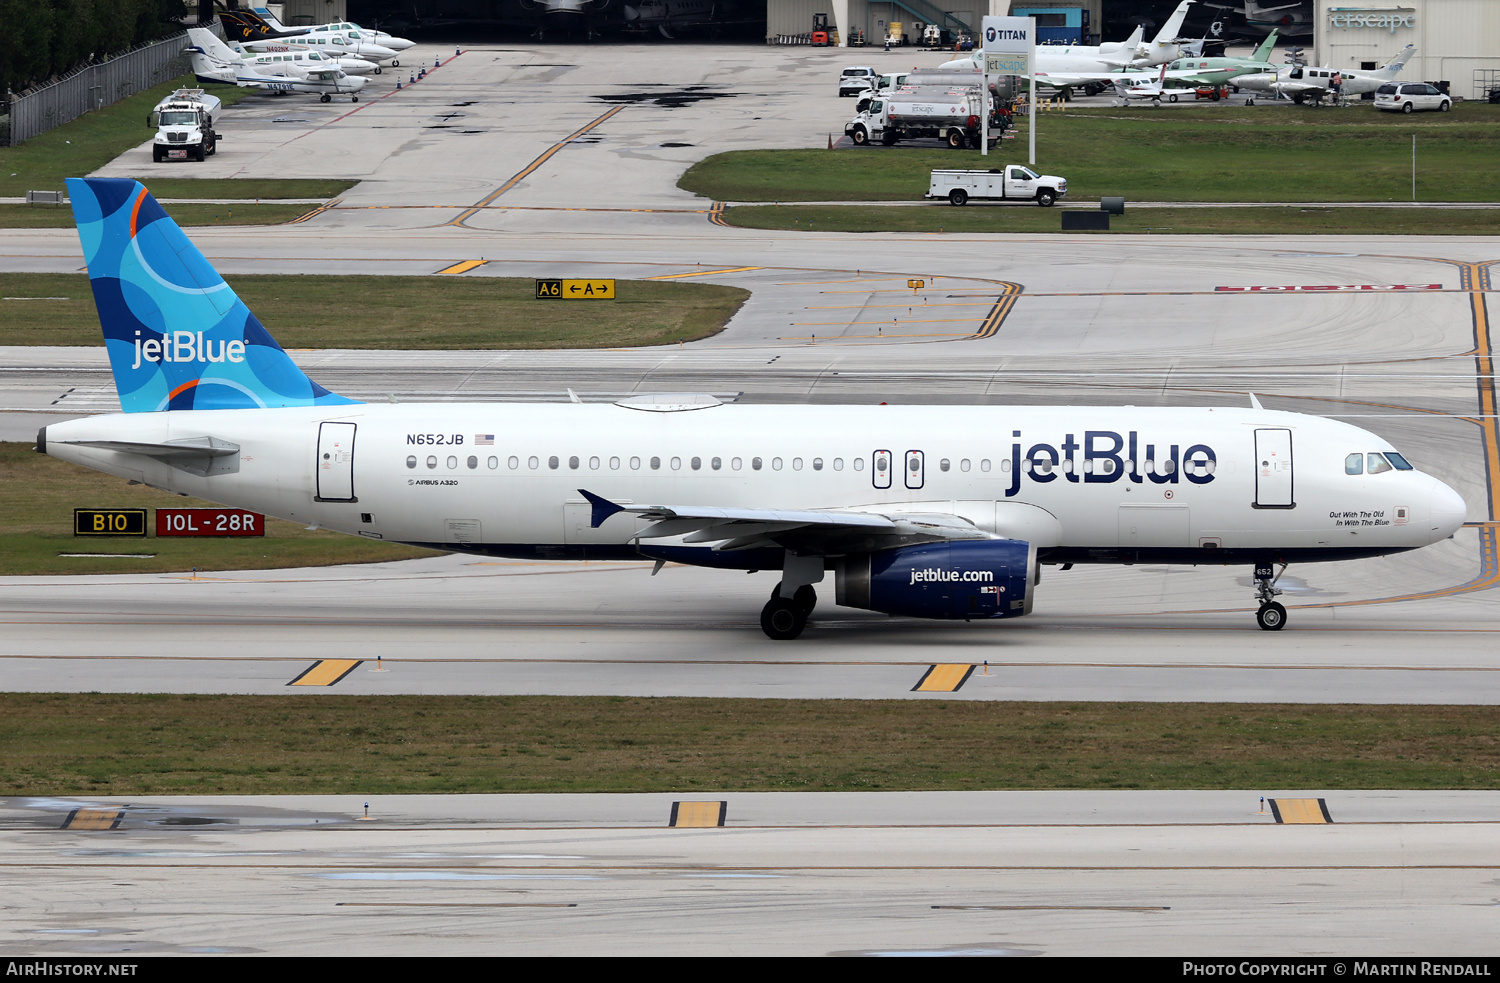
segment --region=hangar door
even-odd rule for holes
[[[353,459],[356,425],[352,423],[326,422],[320,424],[317,452],[316,479],[316,501],[357,502],[353,488]]]

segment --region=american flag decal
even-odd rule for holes
[[[476,446],[493,446],[494,442],[494,434],[476,434],[474,438],[474,442]]]

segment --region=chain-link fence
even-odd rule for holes
[[[106,62],[79,67],[61,79],[44,85],[24,95],[8,94],[9,116],[0,118],[0,126],[8,122],[8,133],[0,133],[0,145],[15,146],[32,137],[68,122],[88,112],[108,105],[190,71],[191,66],[184,50],[188,43],[186,33],[181,34],[111,55]],[[222,27],[216,19],[210,29],[222,38]]]

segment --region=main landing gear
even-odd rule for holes
[[[791,640],[797,638],[806,626],[808,618],[817,603],[816,593],[812,585],[804,585],[798,588],[791,599],[780,596],[781,586],[779,582],[761,613],[761,626],[766,635],[775,640]]]
[[[1271,631],[1282,629],[1286,622],[1287,613],[1285,607],[1273,599],[1283,592],[1273,584],[1279,579],[1280,573],[1273,574],[1273,567],[1269,564],[1257,564],[1254,573],[1256,584],[1256,595],[1260,604],[1257,614],[1257,623],[1261,629]],[[1287,565],[1281,564],[1281,574],[1285,571]]]

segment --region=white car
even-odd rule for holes
[[[854,66],[843,69],[839,81],[839,96],[843,97],[857,95],[874,86],[879,77],[870,66]]]
[[[1380,86],[1375,93],[1374,104],[1377,109],[1387,111],[1400,111],[1408,114],[1416,111],[1431,110],[1446,112],[1451,109],[1451,99],[1434,86],[1420,82],[1388,83]]]

